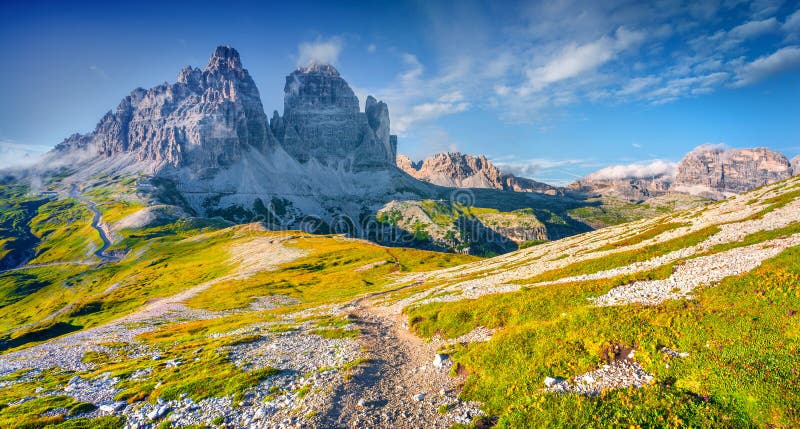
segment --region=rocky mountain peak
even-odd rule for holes
[[[219,70],[234,70],[238,71],[243,69],[239,53],[229,45],[224,46],[218,46],[213,53],[205,69],[207,71],[213,72]]]
[[[333,66],[314,64],[304,68],[299,68],[287,76],[284,91],[284,117],[289,117],[296,114],[304,114],[316,109],[336,109],[343,113],[357,113],[359,109],[358,99],[345,80],[341,78],[338,72]]]
[[[570,185],[568,188],[590,194],[596,194],[632,200],[642,200],[672,192],[696,195],[708,198],[719,199],[747,191],[760,186],[787,178],[792,174],[794,168],[784,155],[766,148],[730,149],[717,145],[701,145],[689,152],[677,165],[661,162],[661,164],[618,166],[609,167],[588,175]],[[637,172],[629,175],[625,172]]]
[[[338,71],[333,65],[329,64],[312,62],[308,65],[304,67],[298,67],[296,71],[305,74],[318,74],[333,77],[341,77]]]
[[[743,192],[770,183],[790,177],[792,173],[792,166],[784,155],[766,148],[734,149],[727,150],[721,147],[707,145],[696,148],[685,156],[678,165],[677,174],[672,189],[676,191],[707,196],[714,198],[719,198]]]
[[[554,194],[558,192],[555,188],[546,184],[504,173],[487,159],[484,155],[475,156],[458,152],[447,152],[437,154],[416,163],[404,155],[398,156],[396,161],[399,168],[415,178],[441,186],[464,188],[484,188],[524,192],[538,192]]]
[[[800,155],[798,155],[793,158],[792,158],[790,162],[792,167],[793,173],[793,175],[800,175]]]
[[[390,134],[388,106],[371,96],[367,98],[365,112],[360,112],[358,99],[353,91],[335,68],[328,64],[313,64],[297,69],[286,77],[284,101],[284,114],[280,121],[274,115],[270,125],[273,132],[282,142],[287,152],[302,163],[314,159],[322,164],[348,170],[385,169],[394,165],[396,153],[396,142]]]
[[[229,46],[219,46],[213,53],[205,69],[186,67],[179,73],[176,84],[165,83],[147,90],[138,87],[121,101],[116,110],[105,115],[92,133],[77,138],[73,136],[58,147],[63,150],[75,145],[95,145],[100,155],[108,157],[120,154],[130,154],[138,161],[150,162],[153,170],[164,166],[187,167],[195,170],[212,169],[230,165],[240,159],[242,151],[250,148],[263,151],[270,143],[271,138],[257,87],[248,73],[242,66],[238,52]]]

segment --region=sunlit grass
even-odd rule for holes
[[[657,306],[629,305],[599,308],[591,306],[586,298],[607,292],[620,278],[533,288],[513,293],[443,304],[437,303],[407,309],[413,329],[422,335],[457,336],[481,325],[500,329],[489,343],[477,343],[457,350],[454,359],[471,373],[463,393],[464,398],[483,401],[488,412],[500,417],[499,427],[569,427],[591,426],[600,419],[611,426],[674,427],[792,427],[800,424],[800,408],[794,400],[800,393],[800,370],[796,357],[800,349],[800,318],[796,313],[800,307],[800,246],[786,250],[750,273],[724,279],[719,285],[698,290],[693,301],[669,301]],[[604,360],[603,350],[611,343],[636,347],[636,359],[657,378],[653,387],[612,391],[595,398],[542,393],[544,376],[570,377],[588,371]],[[664,346],[690,353],[688,358],[673,359],[658,351]]]

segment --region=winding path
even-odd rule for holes
[[[357,300],[348,308],[350,317],[361,331],[360,340],[369,360],[360,367],[349,382],[336,388],[329,408],[322,413],[315,424],[320,428],[402,427],[448,428],[457,423],[466,423],[482,413],[477,409],[479,404],[462,402],[457,399],[461,384],[465,381],[463,376],[451,377],[448,359],[442,367],[433,366],[433,359],[441,343],[427,342],[411,333],[405,326],[405,317],[391,308],[372,305],[371,300],[382,293],[378,293]],[[423,398],[419,401],[413,397],[421,394]]]
[[[111,246],[112,243],[104,230],[100,226],[102,213],[97,208],[97,204],[81,194],[76,184],[72,184],[69,193],[70,196],[86,203],[89,209],[93,213],[92,226],[99,234],[103,244],[94,254],[97,257],[103,262],[111,262],[119,260],[119,258],[106,253],[107,249]]]

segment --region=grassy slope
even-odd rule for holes
[[[458,348],[454,359],[471,373],[463,395],[486,402],[486,409],[508,427],[583,425],[590,426],[635,423],[657,426],[737,426],[798,423],[798,410],[780,398],[797,398],[796,354],[799,334],[797,316],[788,316],[788,309],[798,309],[798,250],[793,248],[753,273],[725,281],[719,288],[703,290],[695,301],[666,303],[654,308],[630,306],[599,309],[587,305],[586,298],[633,280],[663,278],[671,273],[672,265],[644,273],[600,281],[566,284],[459,302],[407,309],[419,334],[456,336],[480,325],[501,328],[491,342]],[[347,300],[362,294],[386,289],[394,273],[421,271],[473,262],[473,257],[376,246],[367,242],[301,235],[289,244],[306,250],[307,256],[244,280],[220,282],[188,302],[192,306],[209,309],[247,308],[255,297],[277,294],[299,299],[299,304],[272,311],[252,311],[209,320],[170,324],[141,338],[169,358],[190,361],[198,348],[204,350],[196,364],[176,369],[160,364],[154,370],[162,385],[124,380],[119,398],[131,401],[189,393],[194,398],[238,393],[272,373],[247,374],[232,367],[221,348],[229,340],[208,336],[261,321],[274,321],[274,313]],[[100,267],[65,265],[0,274],[0,329],[16,348],[76,329],[99,325],[134,311],[150,299],[168,296],[231,272],[230,245],[255,238],[269,240],[286,235],[263,232],[243,236],[223,221],[188,220],[124,233],[125,239],[117,247],[131,250],[127,259]],[[601,398],[543,395],[540,390],[545,375],[569,376],[595,367],[611,343],[637,346],[637,358],[660,382],[648,389],[608,392]],[[0,426],[37,421],[45,410],[81,405],[62,398],[51,403],[39,400],[7,408],[3,405],[35,394],[35,387],[64,384],[70,374],[44,374],[35,381],[0,391]],[[709,229],[637,252],[623,252],[576,272],[594,272],[692,244],[715,232]],[[90,355],[105,369],[123,377],[153,363],[149,360]],[[620,237],[614,248],[665,233],[680,226],[671,224]],[[50,234],[43,238],[58,237],[49,253],[68,258],[70,237]],[[656,350],[663,345],[692,353],[686,360],[669,360]],[[48,207],[39,223],[43,228],[62,218],[52,216]],[[335,322],[319,331],[323,335],[344,335]],[[765,213],[791,201],[785,197],[769,200]],[[125,215],[109,202],[103,216]],[[774,232],[744,239],[754,242],[776,236]],[[66,306],[67,310],[45,323],[41,319]],[[82,211],[79,204],[66,210],[74,217]],[[79,227],[87,221],[82,215],[74,223]],[[794,233],[794,225],[781,233]]]
[[[587,299],[604,293],[613,287],[637,280],[667,278],[678,261],[644,272],[610,279],[553,285],[447,303],[432,303],[405,308],[413,330],[423,336],[457,337],[481,325],[498,329],[490,342],[458,346],[453,350],[455,363],[470,374],[462,397],[482,401],[490,415],[499,417],[499,427],[795,427],[800,425],[800,360],[800,247],[794,247],[763,263],[759,268],[743,275],[727,278],[714,287],[697,289],[693,300],[669,301],[657,306],[627,305],[612,307],[593,307]],[[636,358],[657,380],[648,388],[608,391],[595,398],[569,394],[558,395],[543,393],[545,376],[570,377],[591,370],[604,361],[613,344],[636,347]],[[548,271],[519,283],[526,284],[595,272],[643,260],[700,242],[719,229],[714,225],[683,236],[632,250],[622,250],[606,256]],[[800,197],[796,180],[772,187],[781,195],[748,201],[747,206],[759,201],[759,210],[749,218],[758,219]],[[797,223],[773,230],[753,233],[736,242],[714,246],[704,255],[800,233]],[[683,225],[663,222],[597,246],[609,250],[647,240]],[[687,358],[670,358],[660,350],[663,346],[690,353]]]
[[[303,250],[308,254],[295,261],[285,264],[278,270],[259,273],[247,279],[220,282],[188,301],[188,305],[206,309],[217,310],[248,307],[255,297],[275,295],[281,295],[299,299],[302,304],[313,305],[344,301],[364,293],[380,290],[393,281],[393,274],[429,270],[447,267],[477,260],[473,256],[429,252],[405,248],[387,248],[360,241],[320,236],[308,236],[287,244]]]

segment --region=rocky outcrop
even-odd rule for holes
[[[764,148],[726,150],[720,146],[704,145],[696,148],[687,154],[677,165],[660,161],[642,165],[637,164],[609,167],[588,175],[568,186],[568,189],[592,196],[610,197],[632,201],[640,201],[664,195],[670,192],[688,194],[715,199],[719,199],[747,191],[754,188],[790,177],[794,168],[783,154]]]
[[[531,209],[516,210],[511,212],[502,212],[490,209],[481,209],[475,210],[445,201],[425,200],[413,201],[391,201],[378,211],[377,220],[386,230],[381,235],[383,244],[418,247],[436,250],[443,250],[480,255],[503,253],[514,250],[526,242],[549,240],[547,226],[539,220]]]
[[[673,178],[667,175],[660,175],[652,177],[642,178],[637,177],[621,178],[597,178],[591,174],[569,185],[568,189],[586,194],[590,196],[597,196],[608,197],[631,201],[640,201],[664,195],[668,192]]]
[[[790,163],[784,155],[766,148],[740,149],[725,150],[715,146],[700,146],[686,155],[679,163],[675,181],[672,187],[673,191],[705,196],[712,198],[722,198],[790,177],[792,170]]]
[[[800,175],[800,155],[796,155],[790,162],[792,167],[793,173],[793,175]]]
[[[284,91],[284,113],[282,117],[275,112],[270,123],[271,130],[289,154],[299,161],[304,163],[314,159],[324,165],[350,171],[381,169],[393,166],[396,154],[396,140],[390,136],[390,124],[387,105],[370,96],[366,99],[365,112],[359,112],[359,101],[345,80],[341,78],[338,71],[331,65],[313,64],[307,67],[299,68],[287,76]]]
[[[558,194],[558,189],[546,184],[508,174],[502,172],[484,156],[476,156],[455,152],[439,153],[415,164],[405,155],[397,155],[397,166],[411,176],[440,186],[462,188],[482,188],[521,192],[536,192],[554,195]]]
[[[243,68],[238,52],[229,46],[219,46],[214,52],[204,70],[188,67],[180,71],[175,84],[166,83],[147,90],[139,88],[123,99],[114,112],[109,112],[101,119],[94,132],[84,136],[72,136],[56,147],[61,151],[92,144],[101,156],[109,157],[123,153],[131,153],[138,161],[151,161],[157,166],[189,167],[196,170],[229,166],[239,160],[245,147],[263,151],[272,141],[258,90],[247,70]]]

